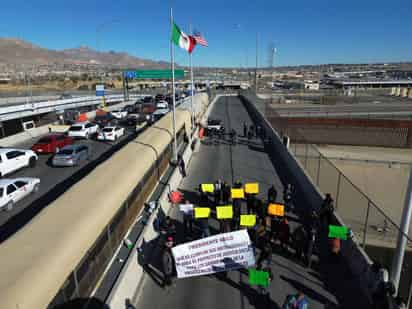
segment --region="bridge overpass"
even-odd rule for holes
[[[315,266],[311,269],[306,268],[292,256],[292,250],[287,253],[279,249],[273,253],[272,269],[274,276],[270,290],[271,301],[267,307],[261,302],[262,298],[255,289],[248,284],[247,272],[239,271],[230,271],[227,277],[215,276],[206,276],[177,280],[171,287],[165,287],[155,272],[162,273],[157,258],[148,262],[154,271],[145,273],[141,288],[135,296],[134,302],[135,308],[280,308],[287,295],[295,293],[301,289],[309,298],[311,308],[368,308],[368,300],[363,294],[355,275],[350,273],[348,265],[342,260],[335,264],[327,259],[327,239],[322,235],[317,245]],[[279,193],[278,202],[283,202],[282,195],[285,177],[281,163],[268,154],[263,142],[257,139],[250,141],[243,137],[238,137],[238,145],[232,146],[229,140],[220,140],[216,142],[212,139],[206,138],[198,151],[193,155],[187,177],[179,184],[179,189],[190,202],[196,205],[201,205],[195,187],[200,183],[211,183],[220,177],[229,183],[239,180],[243,182],[260,182],[260,197],[265,201],[267,189],[273,183]],[[250,125],[253,121],[239,98],[226,96],[219,99],[211,112],[210,117],[223,120],[225,128],[242,132],[244,121]],[[309,204],[302,199],[295,204],[300,210],[287,214],[292,230],[296,229],[303,221],[300,215],[308,210]],[[177,209],[172,209],[169,214],[179,222],[178,234],[182,243],[182,216]],[[211,220],[210,224],[215,233],[219,230],[218,222]],[[242,212],[246,212],[244,204]]]
[[[200,147],[194,146],[196,140],[190,141],[195,151],[184,142],[184,135],[191,133],[190,114],[183,110],[178,112],[178,144],[188,165],[188,177],[179,183],[179,172],[169,161],[171,157],[171,115],[167,115],[155,125],[127,144],[109,159],[93,169],[77,184],[71,187],[20,230],[0,245],[0,262],[3,266],[0,278],[0,305],[13,306],[23,309],[51,303],[51,307],[66,301],[69,307],[81,297],[88,303],[96,300],[102,306],[105,302],[109,308],[123,308],[126,298],[131,299],[137,308],[159,308],[165,306],[176,308],[236,307],[241,308],[262,307],[256,290],[246,284],[246,276],[242,271],[231,271],[227,277],[206,276],[179,280],[170,287],[163,289],[157,260],[159,256],[155,249],[150,262],[154,271],[151,276],[143,271],[136,245],[140,247],[143,238],[148,234],[155,237],[147,240],[157,248],[157,236],[152,224],[154,215],[150,216],[143,204],[157,183],[166,188],[161,195],[164,202],[167,195],[167,188],[179,187],[189,201],[197,204],[198,198],[195,189],[200,182],[210,182],[221,176],[230,183],[236,180],[260,182],[262,199],[268,186],[274,183],[280,193],[286,183],[295,183],[296,189],[295,211],[286,213],[293,229],[304,222],[310,209],[318,209],[323,197],[299,163],[282,143],[274,130],[247,96],[221,96],[210,106],[206,114],[223,120],[225,126],[240,132],[244,122],[261,124],[268,138],[265,142],[256,139],[251,142],[240,136],[238,146],[229,145],[227,140],[214,141],[206,138]],[[288,252],[274,251],[272,267],[274,278],[271,287],[271,305],[275,308],[280,307],[287,294],[302,290],[310,299],[311,308],[369,308],[371,289],[375,279],[369,258],[352,237],[343,243],[341,259],[331,261],[327,253],[328,240],[323,232],[318,235],[314,266],[310,269],[303,267],[293,256],[293,249]],[[139,238],[134,240],[134,250],[125,249],[122,242],[138,224],[141,233]],[[116,281],[113,286],[109,283],[108,294],[99,293],[101,282],[108,276]],[[19,298],[22,289],[32,286],[32,282],[42,282],[37,286],[27,290],[24,298]],[[124,257],[129,257],[126,263],[116,255],[123,250],[128,251]],[[210,219],[211,232],[216,233],[217,222]],[[180,214],[172,209],[169,214],[181,222]],[[171,206],[167,203],[161,206],[167,211]],[[337,216],[335,224],[344,224]],[[181,224],[178,224],[178,233],[181,237]],[[112,180],[109,191],[108,178]],[[114,266],[120,273],[112,272]],[[169,174],[171,178],[159,178]],[[44,278],[45,273],[51,274]]]

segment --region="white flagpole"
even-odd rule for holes
[[[173,107],[172,111],[173,119],[173,161],[177,163],[177,150],[176,131],[176,123],[175,108],[176,104],[175,99],[175,86],[174,57],[174,44],[172,40],[173,32],[173,16],[172,7],[170,11],[171,33],[170,38],[171,65],[172,69],[172,97]]]
[[[190,53],[190,65],[191,83],[191,112],[192,128],[196,127],[195,126],[195,121],[194,112],[193,107],[194,109],[194,102],[193,104],[194,98],[194,81],[193,68],[192,57],[192,53]],[[189,31],[190,35],[192,35],[192,25],[190,22]]]

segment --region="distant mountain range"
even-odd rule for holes
[[[0,38],[0,64],[11,65],[52,65],[57,63],[62,64],[85,65],[97,65],[106,67],[127,68],[165,68],[169,67],[169,63],[161,61],[155,61],[147,59],[138,58],[127,53],[111,51],[109,52],[100,52],[92,49],[86,46],[81,46],[78,48],[59,50],[52,50],[40,47],[23,40],[11,38]]]

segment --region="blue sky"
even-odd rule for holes
[[[268,62],[268,49],[272,42],[277,46],[278,52],[275,58],[275,65],[285,65],[335,63],[390,62],[412,60],[412,0],[393,0],[389,1],[375,0],[289,0],[285,1],[271,0],[210,0],[206,1],[160,0],[141,1],[143,0],[35,0],[0,0],[0,37],[18,37],[48,48],[61,49],[85,45],[102,50],[126,51],[136,56],[158,60],[169,60],[169,7],[173,6],[176,23],[184,30],[188,31],[189,23],[202,32],[209,42],[209,48],[197,47],[194,53],[194,64],[204,66],[253,66],[255,62],[255,49],[256,33],[259,33],[260,51],[260,66],[266,66]],[[188,58],[184,51],[176,49],[176,61],[183,65],[188,63]],[[105,24],[97,40],[96,30],[101,24]]]

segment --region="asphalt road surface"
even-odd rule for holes
[[[146,274],[143,283],[134,300],[135,308],[149,308],[153,309],[176,308],[182,309],[189,308],[205,309],[218,308],[281,308],[286,296],[293,293],[300,289],[309,297],[309,308],[337,308],[341,307],[368,308],[363,303],[355,284],[348,277],[346,268],[339,265],[324,265],[320,267],[319,259],[315,258],[314,269],[307,269],[292,257],[293,251],[283,252],[278,248],[272,256],[272,269],[274,276],[270,290],[270,304],[261,304],[261,298],[255,287],[248,286],[247,271],[230,271],[227,277],[213,275],[180,279],[175,279],[173,284],[165,287],[159,263],[154,259],[151,266],[154,271]],[[231,183],[237,180],[244,182],[260,182],[260,198],[266,200],[265,196],[269,185],[274,184],[278,191],[278,199],[281,203],[283,186],[274,166],[258,140],[249,143],[243,137],[239,136],[237,145],[232,146],[226,141],[217,141],[206,138],[201,146],[199,151],[194,154],[187,176],[181,184],[179,190],[184,193],[185,198],[196,205],[199,201],[195,188],[201,183],[209,183],[221,178]],[[241,135],[244,121],[250,124],[251,120],[239,99],[235,97],[223,97],[215,104],[210,117],[223,120],[227,129],[234,128]],[[170,215],[177,220],[178,242],[183,242],[182,229],[182,215],[175,209]],[[299,219],[292,214],[288,214],[292,231],[297,227]],[[213,218],[208,221],[212,231],[216,233],[217,223]],[[195,229],[195,233],[200,232]]]

